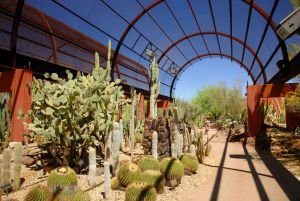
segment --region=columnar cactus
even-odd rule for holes
[[[113,161],[112,165],[113,169],[113,175],[115,176],[119,168],[119,156],[120,144],[121,144],[120,140],[120,136],[121,134],[119,128],[119,123],[117,122],[115,122],[113,128],[112,138],[113,142],[112,144],[113,156]]]
[[[152,152],[152,156],[156,159],[158,158],[157,146],[158,142],[158,135],[156,131],[154,131],[152,135],[152,149],[151,147]]]
[[[177,154],[176,147],[174,143],[171,143],[171,157],[176,158],[177,158]]]
[[[107,200],[111,199],[111,176],[110,171],[109,164],[108,162],[104,162],[104,195],[105,199],[109,199]]]
[[[131,87],[131,111],[130,128],[130,148],[131,156],[132,158],[134,154],[133,151],[135,143],[135,139],[134,135],[135,131],[135,109],[136,97],[136,93],[133,87]]]
[[[196,144],[197,148],[196,153],[199,163],[203,163],[204,158],[205,154],[204,152],[203,137],[203,132],[200,132],[199,136],[198,136]]]
[[[91,147],[90,146],[88,153],[89,151],[89,165],[88,182],[89,186],[94,187],[96,186],[96,152],[95,148]]]
[[[196,154],[196,148],[194,144],[191,144],[189,148],[189,152],[190,154],[195,156]]]
[[[175,152],[173,157],[177,158],[179,156],[180,142],[180,134],[178,130],[178,128],[176,124],[174,124],[173,127],[173,134],[174,140],[175,150],[174,150]]]
[[[15,191],[19,189],[21,184],[21,173],[22,157],[22,145],[19,141],[17,144],[16,142],[14,149],[15,149],[15,153],[14,168],[14,172],[13,185],[13,190]]]
[[[119,122],[120,137],[120,151],[122,148],[124,138],[124,134],[123,121],[124,120],[120,119]]]
[[[178,156],[181,156],[183,152],[183,135],[181,134],[179,134],[179,143]]]
[[[12,106],[12,104],[8,104],[11,102],[11,95],[8,93],[1,93],[0,96],[0,120],[1,118],[0,125],[0,150],[2,150],[8,147],[10,134],[11,128],[10,130],[11,124],[11,107],[9,110],[8,105]]]
[[[157,116],[157,98],[160,92],[160,84],[158,80],[159,76],[159,70],[157,62],[156,64],[156,59],[154,55],[152,62],[149,67],[149,72],[150,84],[149,89],[150,87],[150,118],[155,119]]]
[[[3,155],[2,169],[1,174],[1,184],[3,185],[7,185],[11,184],[10,173],[10,166],[11,156],[11,152],[9,148],[6,148],[5,150],[4,148]]]

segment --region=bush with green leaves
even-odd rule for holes
[[[111,83],[110,72],[110,42],[109,48],[107,68],[105,69],[100,66],[98,53],[95,53],[95,65],[91,74],[85,75],[78,72],[76,77],[67,69],[67,79],[59,78],[56,73],[48,74],[47,72],[44,76],[52,82],[39,79],[33,79],[33,98],[32,109],[29,114],[33,123],[27,124],[27,128],[31,135],[41,147],[47,150],[56,160],[59,165],[69,165],[77,170],[82,169],[82,165],[86,164],[84,160],[87,151],[90,146],[96,146],[104,142],[106,134],[111,130],[120,106],[127,102],[123,98],[122,87],[117,85],[121,82],[118,79]]]

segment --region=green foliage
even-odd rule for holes
[[[227,87],[225,83],[220,83],[215,86],[209,86],[199,91],[192,101],[193,104],[197,105],[198,108],[201,114],[205,116],[209,116],[210,119],[214,121],[218,119],[225,119],[238,120],[240,115],[246,106],[244,98],[242,94],[242,88],[239,82],[232,88]]]
[[[184,166],[180,160],[173,158],[164,158],[160,163],[160,170],[163,174],[167,180],[177,179],[181,179],[181,178],[184,174]]]
[[[57,195],[53,201],[90,201],[90,198],[87,192],[75,191],[63,191],[61,192]]]
[[[198,171],[199,166],[198,159],[194,156],[190,154],[183,154],[180,158],[179,160],[183,163],[185,171],[191,173],[196,173],[197,169]]]
[[[176,105],[178,112],[178,116],[179,120],[190,125],[202,126],[202,120],[199,108],[196,104],[194,104],[190,101],[185,100],[181,99],[176,99],[175,105]]]
[[[125,201],[155,201],[157,196],[157,194],[155,188],[148,184],[148,183],[140,181],[139,181],[131,184],[127,187],[125,197]]]
[[[77,176],[74,170],[68,167],[60,167],[51,171],[48,177],[47,183],[49,188],[53,189],[52,190],[52,192],[57,192],[62,190],[66,188],[71,188],[77,185]]]
[[[118,86],[120,80],[111,83],[110,76],[110,66],[105,69],[100,67],[98,52],[95,55],[95,66],[90,75],[82,75],[79,72],[74,79],[70,71],[66,71],[69,79],[67,80],[59,78],[55,73],[50,76],[54,82],[45,81],[37,79],[33,79],[33,97],[32,110],[30,114],[33,123],[27,125],[30,135],[34,137],[39,145],[47,150],[56,160],[61,165],[69,165],[77,170],[82,169],[80,164],[83,159],[83,155],[87,153],[88,146],[96,146],[104,142],[104,137],[112,127],[113,123],[118,112],[118,108],[127,102],[123,99],[123,94],[122,87]],[[50,144],[56,146],[52,146],[53,150],[49,150]],[[108,60],[108,66],[110,65]],[[56,153],[54,156],[52,153]]]
[[[111,187],[114,191],[115,190],[119,189],[120,184],[117,177],[113,177],[111,180]]]
[[[10,112],[12,108],[11,107],[12,106],[11,101],[11,97],[10,93],[0,93],[0,135],[0,151],[8,147],[10,135],[11,127],[11,112]],[[9,107],[10,106],[10,109]]]
[[[158,170],[160,169],[160,165],[158,160],[151,156],[145,156],[141,158],[137,163],[137,164],[140,168],[142,171],[149,170]]]
[[[121,186],[126,187],[130,184],[136,181],[140,178],[141,170],[136,164],[132,163],[128,162],[130,163],[123,164],[120,168],[117,177],[119,181]]]
[[[294,8],[295,9],[299,7],[300,7],[300,0],[290,0]]]
[[[157,193],[163,193],[164,191],[164,187],[166,182],[164,177],[162,173],[158,170],[146,170],[141,174],[141,178],[140,180],[145,182],[151,185],[156,188]]]
[[[52,199],[52,195],[48,188],[44,186],[39,186],[41,185],[34,187],[30,190],[28,192],[25,197],[24,201],[51,201]]]

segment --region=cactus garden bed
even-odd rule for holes
[[[21,178],[23,178],[23,182],[21,186],[20,190],[11,193],[7,195],[3,195],[1,200],[4,201],[14,200],[23,201],[25,196],[32,188],[36,186],[41,185],[47,186],[47,180],[49,173],[54,167],[46,166],[46,174],[44,174],[44,171],[41,167],[41,163],[35,160],[33,156],[37,156],[41,150],[39,150],[35,144],[31,144],[27,151],[29,153],[23,155],[23,163],[27,163],[27,165],[22,164]],[[206,165],[200,164],[198,169],[196,173],[189,176],[185,175],[182,177],[181,182],[176,188],[172,187],[164,187],[164,193],[158,194],[157,199],[158,201],[169,200],[184,200],[186,195],[194,191],[204,182],[208,179],[213,169],[212,167]],[[96,177],[97,184],[95,188],[91,188],[88,183],[88,176],[83,174],[78,176],[78,186],[80,190],[88,193],[90,197],[91,201],[95,201],[104,200],[103,194],[104,190],[103,184],[104,180],[103,167],[97,167],[97,179]],[[125,200],[125,189],[121,190],[112,190],[112,200],[118,200],[122,201]],[[143,156],[142,146],[138,146],[134,151],[135,154],[134,159],[136,161]],[[128,155],[121,151],[120,155],[120,159],[121,165],[131,160],[131,156]],[[214,159],[211,157],[205,157],[205,164],[215,165]],[[2,155],[0,155],[1,164],[2,166]],[[124,151],[129,152],[127,148],[125,148]],[[31,162],[33,164],[28,164]]]

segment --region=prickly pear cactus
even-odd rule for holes
[[[104,143],[105,136],[111,131],[120,105],[126,104],[121,86],[118,86],[120,79],[111,83],[110,76],[110,41],[108,47],[108,59],[107,68],[105,69],[100,66],[98,53],[95,53],[95,65],[91,74],[85,75],[78,73],[75,78],[70,71],[66,71],[68,79],[59,78],[57,74],[45,74],[45,77],[53,80],[53,82],[45,81],[38,79],[33,79],[33,100],[31,114],[32,123],[26,124],[30,135],[36,139],[43,139],[37,141],[40,146],[49,152],[49,145],[54,144],[57,148],[56,161],[61,165],[68,165],[72,167],[77,171],[83,169],[84,160],[89,146],[97,146]]]

